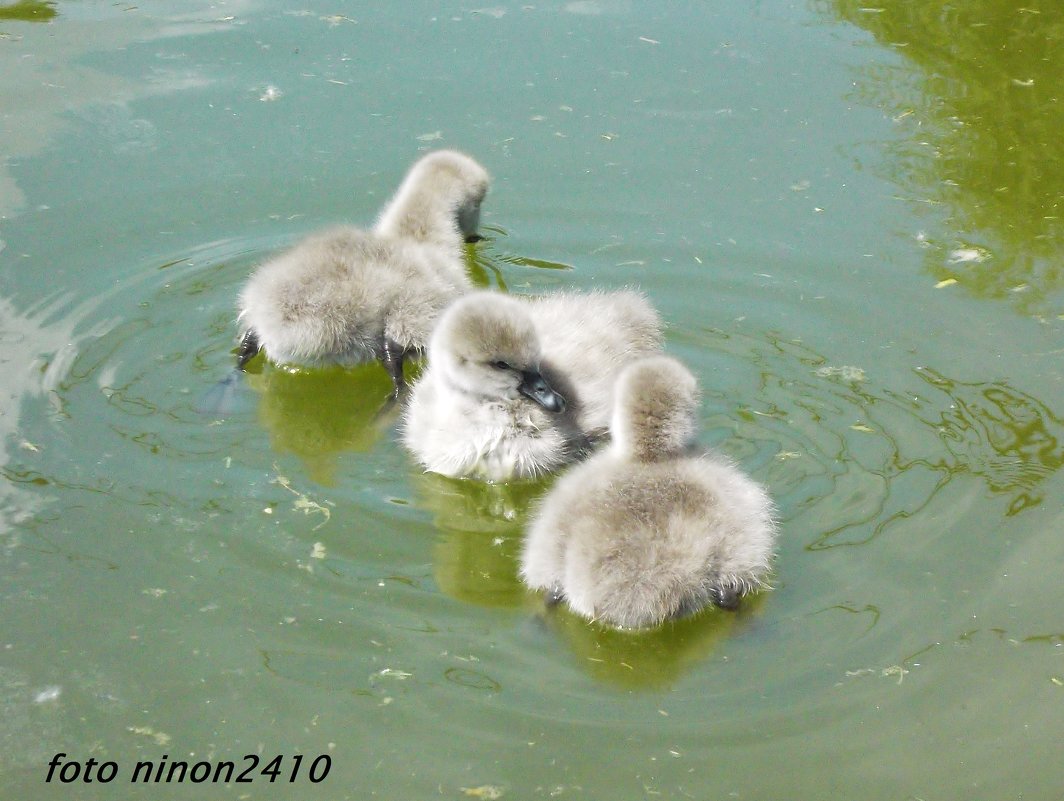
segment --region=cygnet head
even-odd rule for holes
[[[450,306],[438,322],[429,345],[430,368],[439,370],[447,383],[462,392],[487,399],[516,399],[523,395],[551,412],[562,412],[566,405],[565,399],[552,388],[541,372],[540,343],[525,303],[496,292],[481,291],[468,294]]]
[[[471,157],[454,150],[442,150],[429,153],[417,161],[410,170],[396,195],[383,213],[378,223],[378,230],[409,235],[420,240],[441,236],[439,225],[456,225],[463,238],[467,240],[476,238],[479,225],[481,204],[488,190],[490,179],[488,172]]]
[[[656,356],[638,360],[625,368],[618,377],[611,429],[613,448],[626,457],[641,461],[657,461],[683,455],[696,432],[696,413],[701,399],[696,379],[684,365],[672,357]]]
[[[456,216],[460,231],[465,238],[476,236],[479,225],[481,205],[488,190],[490,178],[488,173],[478,162],[462,153],[451,150],[442,150],[431,153],[422,159],[416,167],[436,175],[434,183],[438,183],[445,194],[450,194],[457,199]],[[452,192],[447,192],[445,188],[449,183],[453,188]]]

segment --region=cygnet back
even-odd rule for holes
[[[344,225],[315,234],[259,266],[242,289],[239,302],[242,331],[237,366],[239,370],[262,348],[272,362],[316,365],[333,363],[351,365],[379,358],[392,376],[397,395],[404,386],[403,361],[423,350],[439,313],[458,296],[473,288],[466,273],[462,238],[475,232],[481,203],[488,189],[489,173],[472,158],[447,149],[425,155],[414,164],[371,231]]]
[[[659,356],[632,363],[619,375],[611,445],[563,475],[541,502],[527,532],[521,557],[521,577],[530,588],[546,591],[552,600],[563,600],[574,611],[590,619],[625,628],[643,628],[692,613],[708,605],[734,607],[742,596],[765,585],[771,564],[775,535],[772,502],[763,488],[720,455],[691,453],[698,399],[697,383],[689,371],[675,359]]]

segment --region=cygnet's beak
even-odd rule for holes
[[[566,400],[553,389],[539,372],[534,370],[528,370],[521,373],[522,381],[518,388],[520,393],[537,403],[550,412],[562,412],[566,406]]]
[[[478,232],[480,221],[480,202],[476,201],[463,206],[458,209],[457,220],[459,231],[461,232],[466,243],[474,243],[483,239]]]

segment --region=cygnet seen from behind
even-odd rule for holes
[[[463,241],[476,235],[481,205],[490,181],[485,169],[466,154],[443,149],[429,154],[416,162],[370,232],[346,225],[318,233],[258,267],[242,290],[239,301],[242,332],[237,364],[240,370],[261,348],[272,362],[313,366],[332,363],[352,365],[379,359],[387,369],[398,393],[404,385],[403,364],[406,357],[424,349],[437,317],[450,302],[471,289],[463,256]]]
[[[696,455],[691,448],[699,397],[696,380],[680,362],[660,355],[633,363],[619,377],[609,447],[562,476],[540,505],[527,534],[521,558],[520,576],[530,588],[547,591],[550,601],[562,601],[585,618],[621,628],[648,628],[698,611],[710,604],[734,609],[742,596],[765,585],[772,559],[776,531],[772,504],[764,489],[723,458],[713,454]]]

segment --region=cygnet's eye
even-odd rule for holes
[[[490,363],[490,366],[498,370],[511,370],[513,369],[511,365],[505,361],[501,360],[497,360]]]

